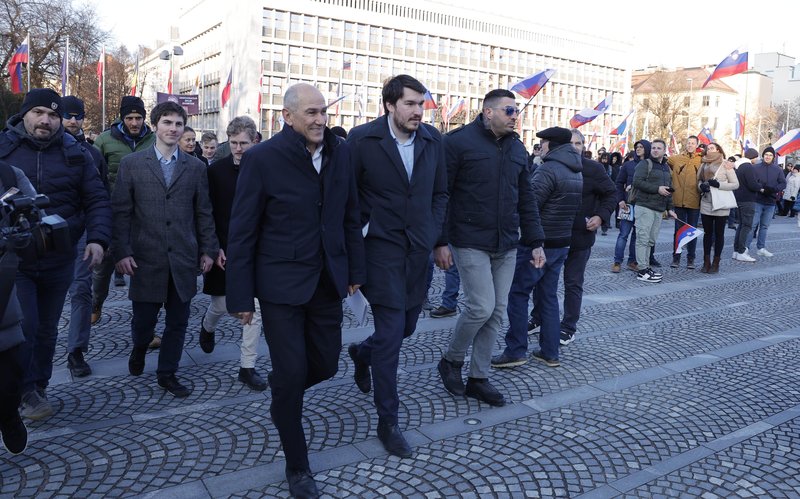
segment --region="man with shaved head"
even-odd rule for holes
[[[310,471],[302,419],[303,396],[306,389],[336,375],[341,347],[342,299],[365,283],[364,250],[356,185],[348,147],[327,128],[327,104],[321,93],[309,84],[297,84],[287,89],[282,112],[285,124],[280,134],[247,150],[242,156],[228,233],[226,279],[227,309],[247,324],[252,322],[255,297],[259,300],[263,326],[271,357],[273,369],[268,378],[272,394],[271,415],[280,437],[286,459],[286,473],[291,495],[295,497],[319,497],[319,492]]]

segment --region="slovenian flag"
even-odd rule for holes
[[[682,252],[682,248],[687,244],[698,237],[703,234],[703,231],[688,224],[684,224],[675,234],[675,249],[674,253],[679,254]]]
[[[739,52],[738,49],[734,51],[721,62],[717,66],[702,86],[704,89],[711,81],[746,72],[748,68],[748,52]]]
[[[530,99],[534,97],[546,84],[556,71],[553,69],[547,69],[543,71],[530,76],[512,86],[510,90],[516,92],[525,98]]]
[[[785,156],[799,149],[800,149],[800,128],[796,128],[786,133],[777,141],[772,145],[777,155]]]
[[[592,121],[610,108],[612,101],[612,95],[609,95],[598,104],[594,109],[585,109],[581,111],[572,118],[570,119],[569,123],[572,128],[578,128]]]
[[[20,46],[19,46],[9,61],[8,68],[11,78],[11,87],[12,93],[18,94],[23,92],[22,77],[22,64],[29,64],[29,38],[27,37]]]
[[[450,121],[460,112],[466,108],[466,102],[463,97],[456,102],[450,110],[446,113],[445,122],[449,124]]]
[[[735,132],[735,140],[739,140],[743,136],[744,126],[744,116],[739,113],[736,113]]]
[[[433,98],[430,92],[431,91],[426,90],[424,97],[425,98],[423,106],[423,110],[433,110],[438,108],[438,106],[436,102]]]
[[[227,81],[222,91],[221,96],[221,106],[223,109],[229,100],[230,100],[232,87],[232,67],[231,67]]]
[[[706,127],[704,127],[698,135],[698,138],[700,142],[707,145],[714,141],[713,135],[711,134],[710,130]]]
[[[627,122],[628,118],[632,115],[633,111],[632,109],[629,113],[621,123],[608,134],[613,135],[624,135],[627,129]]]

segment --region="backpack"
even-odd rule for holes
[[[629,193],[628,198],[627,204],[635,204],[636,198],[638,194],[638,190],[631,184],[631,188]],[[647,171],[646,180],[649,179],[649,176],[653,168],[653,164],[651,159],[647,158]]]

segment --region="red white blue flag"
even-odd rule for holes
[[[710,130],[706,127],[704,127],[698,135],[698,138],[700,142],[707,145],[714,141],[713,135],[712,134]]]
[[[624,135],[627,129],[627,122],[629,118],[632,115],[633,111],[632,109],[629,113],[621,123],[608,134],[613,135]]]
[[[512,86],[510,90],[516,92],[525,98],[530,99],[534,97],[546,84],[556,71],[553,69],[548,69],[530,76]]]
[[[439,107],[435,100],[433,98],[430,92],[431,91],[426,90],[425,95],[424,94],[425,99],[423,107],[424,110],[434,110],[438,108]]]
[[[777,141],[772,145],[777,155],[785,156],[799,149],[800,149],[800,128],[796,128],[786,133]]]
[[[739,113],[736,113],[735,132],[735,140],[738,140],[742,138],[744,129],[744,116]]]
[[[748,52],[739,52],[738,49],[734,51],[721,62],[717,66],[702,86],[704,89],[711,81],[730,76],[746,72],[748,68]]]
[[[466,102],[464,98],[462,98],[457,101],[445,115],[445,121],[448,125],[452,119],[460,112],[466,109]]]
[[[610,108],[612,101],[612,95],[609,95],[592,109],[585,109],[581,111],[572,118],[571,118],[569,123],[572,128],[578,128],[592,121]]]
[[[16,94],[23,92],[22,77],[22,64],[29,64],[29,38],[27,37],[17,49],[9,61],[8,68],[11,78],[11,91]]]
[[[688,224],[684,224],[675,234],[675,253],[680,254],[684,246],[704,233],[703,231]]]
[[[223,109],[229,100],[230,100],[232,87],[232,67],[231,67],[227,81],[222,91],[221,96],[221,106]]]

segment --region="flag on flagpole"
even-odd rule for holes
[[[744,128],[744,117],[741,113],[736,113],[735,130],[735,140],[741,139],[743,134]]]
[[[748,71],[748,52],[741,52],[741,54],[738,49],[735,50],[716,66],[714,70],[703,84],[701,88],[705,88],[711,81],[738,74]]]
[[[800,127],[787,132],[777,141],[772,145],[777,155],[785,156],[799,149],[800,149]]]
[[[516,92],[526,99],[532,99],[543,88],[556,71],[553,69],[548,69],[530,76],[515,84],[509,89]]]
[[[619,125],[610,131],[609,135],[624,135],[627,129],[627,124],[629,117],[634,113],[632,109],[629,113]]]
[[[597,133],[595,131],[592,136],[589,141],[589,142],[586,146],[586,150],[590,150],[592,145],[593,145],[597,137]]]
[[[62,96],[68,95],[68,87],[69,65],[69,37],[67,37],[64,55],[62,60],[61,69],[61,90]]]
[[[230,100],[232,88],[232,66],[231,68],[226,83],[222,91],[221,96],[221,108],[224,108],[228,101]]]
[[[703,128],[699,134],[698,133],[698,138],[700,142],[707,145],[714,141],[713,135],[712,135],[710,130],[706,127],[703,127]]]
[[[447,110],[445,122],[449,124],[452,119],[460,112],[466,108],[466,103],[465,98],[460,98],[452,107],[448,112]]]
[[[168,72],[167,86],[166,88],[167,94],[172,94],[173,86],[173,74],[171,65],[170,64],[169,74]]]
[[[684,246],[704,233],[704,231],[685,223],[675,234],[675,249],[674,253],[678,254],[682,253],[682,249]]]
[[[671,128],[671,126],[669,130],[670,132],[670,140],[668,150],[668,154],[673,155],[678,154],[678,147],[676,138]]]
[[[105,48],[106,47],[102,46],[101,53],[99,60],[98,60],[96,72],[98,81],[98,99],[101,100],[103,99],[103,87],[102,85],[104,77],[105,69]]]
[[[262,95],[263,81],[263,77],[262,75],[259,79],[258,92],[257,104],[257,108],[256,108],[259,114],[261,113],[262,103]]]
[[[569,123],[572,128],[578,128],[592,121],[610,108],[612,101],[612,95],[609,95],[592,109],[585,109],[581,111],[572,118],[570,119]]]
[[[424,94],[425,99],[423,107],[423,110],[434,110],[438,108],[439,107],[435,100],[433,98],[430,92],[431,91],[426,90],[425,95]]]
[[[29,34],[20,46],[16,50],[9,61],[8,68],[11,78],[11,92],[17,94],[23,92],[22,75],[22,64],[29,64]]]
[[[135,64],[130,94],[132,96],[136,96],[138,84],[139,74],[139,58],[137,54],[137,58]]]

